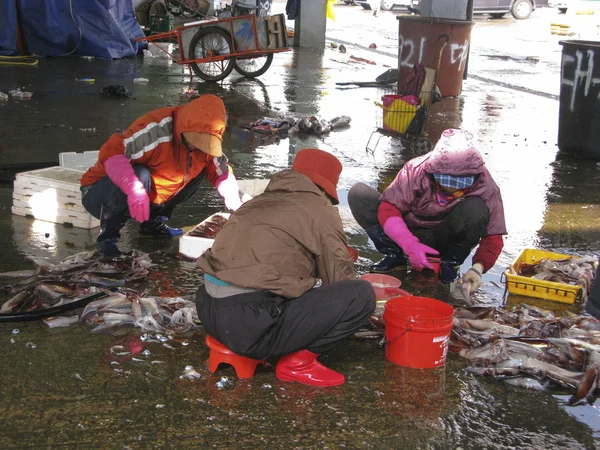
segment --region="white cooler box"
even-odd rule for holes
[[[191,230],[182,235],[179,242],[179,253],[184,256],[191,259],[196,259],[201,256],[204,252],[212,246],[215,239],[188,235]],[[246,194],[253,197],[263,193],[270,180],[268,179],[254,179],[250,180],[238,180],[240,195]],[[214,218],[214,216],[219,215],[229,218],[230,214],[224,212],[220,212],[210,216],[196,226],[204,224]]]
[[[87,229],[98,227],[101,223],[86,211],[81,203],[80,181],[83,171],[56,166],[48,168],[30,171],[17,174],[14,184],[12,213],[21,216],[27,216],[54,223],[69,224],[75,227]]]

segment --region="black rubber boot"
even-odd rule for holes
[[[460,267],[469,255],[473,247],[454,243],[450,243],[447,252],[441,257],[440,272],[440,278],[442,282],[448,284],[453,282],[459,277],[460,271]]]
[[[407,269],[407,258],[401,248],[390,238],[386,235],[381,225],[377,225],[366,230],[367,233],[373,242],[377,250],[381,253],[385,255],[385,257],[377,263],[372,265],[369,272],[378,273],[387,273],[394,269]]]
[[[123,215],[115,214],[111,211],[103,207],[101,211],[100,228],[100,232],[97,238],[96,245],[100,258],[104,260],[112,260],[121,257],[122,254],[118,247],[118,243],[120,236],[120,231],[125,224],[127,218]]]
[[[183,235],[183,229],[179,228],[172,228],[167,226],[165,222],[168,218],[161,216],[151,217],[148,221],[141,223],[139,229],[139,233],[143,235],[163,237],[174,237]]]

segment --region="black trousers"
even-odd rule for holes
[[[204,286],[200,287],[196,295],[196,303],[199,318],[208,333],[235,353],[255,359],[277,358],[290,353],[305,349],[317,354],[325,352],[336,346],[349,337],[368,321],[375,308],[375,293],[370,283],[360,280],[352,280],[339,282],[313,289],[295,299],[287,299],[266,291],[216,298],[208,295]]]
[[[457,244],[461,246],[472,248],[478,244],[486,229],[489,219],[489,210],[485,202],[480,197],[467,197],[461,201],[446,215],[438,226],[433,228],[418,228],[409,226],[409,230],[423,243],[439,251],[442,256],[452,250],[452,244]],[[377,216],[378,209],[381,202],[381,194],[369,186],[363,183],[359,183],[351,187],[348,193],[348,203],[354,217],[361,227],[366,230],[379,224]]]
[[[82,203],[85,209],[93,216],[101,221],[101,229],[106,238],[118,238],[120,230],[130,217],[127,201],[127,197],[123,191],[111,181],[110,177],[106,176],[90,186],[82,187]],[[171,199],[162,205],[150,204],[150,218],[163,217],[170,218],[176,206],[190,198],[198,189],[203,179],[202,173],[193,179]],[[152,181],[149,169],[141,165],[134,165],[134,172],[144,186],[147,192],[151,191]]]

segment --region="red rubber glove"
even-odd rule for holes
[[[433,270],[433,266],[427,261],[427,254],[434,255],[439,255],[438,251],[421,243],[418,238],[411,233],[402,218],[397,216],[393,216],[386,220],[383,226],[384,232],[395,242],[401,247],[408,257],[412,268],[420,271],[426,268]]]
[[[112,181],[126,194],[130,215],[135,220],[141,223],[147,221],[150,215],[150,202],[149,197],[142,183],[135,174],[134,170],[129,161],[124,155],[116,155],[105,161],[104,166],[107,174]]]
[[[215,186],[218,192],[222,197],[227,208],[232,211],[236,211],[242,204],[240,197],[238,183],[233,173],[228,172],[217,179]]]

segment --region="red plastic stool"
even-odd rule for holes
[[[264,361],[256,360],[236,354],[215,339],[210,336],[207,336],[206,343],[210,350],[208,365],[209,372],[214,373],[217,369],[220,363],[225,363],[230,364],[234,368],[237,375],[240,379],[253,377],[257,366],[262,363],[264,364]]]

